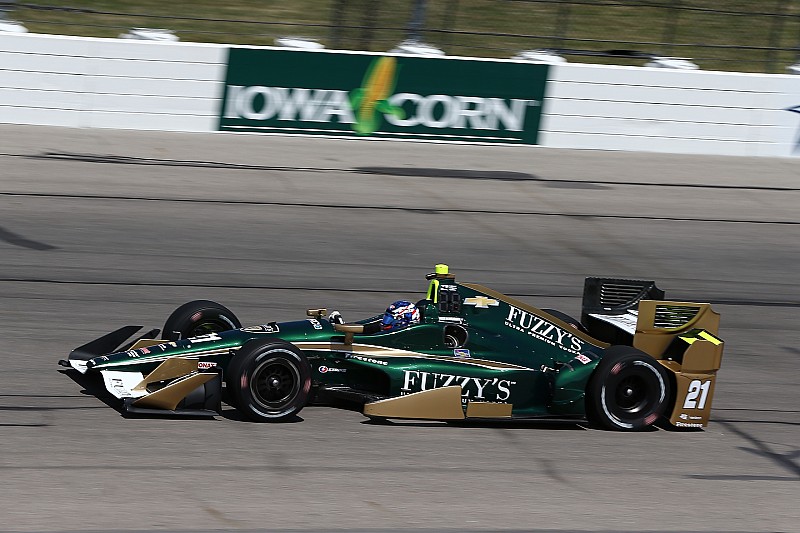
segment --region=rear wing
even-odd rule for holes
[[[641,300],[664,300],[665,292],[658,288],[654,281],[649,281],[590,277],[585,280],[583,297],[581,321],[587,328],[590,334],[594,337],[612,344],[632,344],[638,318],[638,305]]]
[[[721,365],[724,343],[718,336],[720,317],[707,303],[680,302],[664,300],[664,293],[651,281],[624,280],[605,278],[587,278],[585,287],[582,319],[592,335],[614,344],[629,344],[653,357],[673,375],[674,401],[665,414],[672,424],[678,427],[705,427],[709,420],[716,375]]]
[[[664,291],[657,288],[654,281],[631,280],[610,278],[600,278],[590,277],[585,279],[583,299],[583,310],[584,316],[588,313],[617,314],[623,314],[635,307],[641,299],[662,300],[665,296]]]

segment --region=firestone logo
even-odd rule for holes
[[[674,424],[678,427],[683,427],[700,428],[704,427],[702,423],[687,423],[679,421],[678,421]]]
[[[540,107],[540,102],[536,100],[437,94],[425,95],[405,92],[393,94],[397,78],[396,58],[382,57],[374,61],[368,70],[361,87],[352,91],[317,88],[299,88],[228,85],[224,119],[273,120],[348,124],[360,135],[368,135],[378,130],[382,120],[399,127],[423,126],[435,129],[459,129],[523,131],[527,107]]]

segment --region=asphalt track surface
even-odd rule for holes
[[[798,313],[800,306],[800,163],[791,159],[725,158],[253,136],[169,134],[4,126],[0,127],[0,247],[0,531],[324,531],[343,529],[358,531],[800,531],[800,339]],[[359,412],[320,407],[305,408],[300,422],[272,426],[245,422],[229,407],[215,420],[127,419],[58,370],[55,362],[75,346],[130,322],[158,328],[174,307],[193,298],[222,301],[249,324],[303,317],[306,307],[336,308],[352,320],[374,314],[398,297],[418,297],[427,287],[423,277],[438,262],[447,262],[460,280],[479,282],[537,305],[578,314],[584,275],[655,279],[671,299],[710,301],[721,314],[726,350],[708,429],[695,432],[653,431],[627,435],[558,423],[458,426],[430,423],[369,424]]]

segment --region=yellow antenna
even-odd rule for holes
[[[435,264],[435,270],[433,274],[429,274],[425,277],[431,280],[427,292],[426,299],[430,300],[434,303],[438,303],[438,291],[440,283],[436,278],[449,277],[449,266],[446,264]]]

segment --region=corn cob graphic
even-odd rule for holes
[[[354,130],[360,135],[368,135],[376,131],[380,124],[380,117],[377,113],[388,114],[404,119],[404,112],[401,107],[390,105],[387,99],[393,92],[397,77],[397,65],[394,57],[381,57],[372,62],[364,78],[361,88],[351,91],[351,105],[356,112]]]

